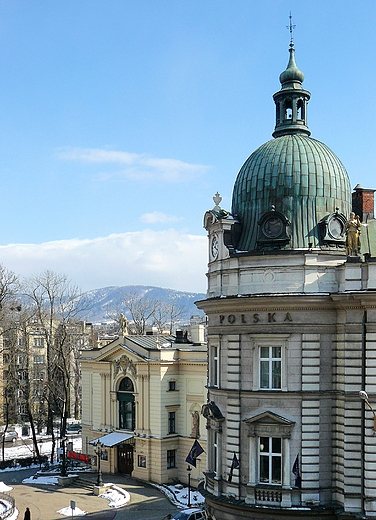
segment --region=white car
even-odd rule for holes
[[[8,431],[4,434],[4,438],[5,442],[14,442],[17,440],[18,436],[17,432],[13,431]]]
[[[200,509],[196,508],[192,508],[190,509],[186,509],[179,512],[171,519],[173,520],[206,520],[206,515],[204,511]]]

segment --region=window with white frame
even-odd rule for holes
[[[280,485],[282,482],[282,439],[278,437],[259,437],[259,482],[263,484],[273,484]]]
[[[295,422],[281,416],[271,411],[266,411],[245,420],[244,423],[247,427],[247,435],[249,439],[249,466],[248,485],[255,488],[260,485],[280,486],[287,487],[291,485],[290,439]]]
[[[289,345],[290,334],[263,334],[262,336],[258,335],[250,335],[253,353],[252,366],[252,390],[256,391],[260,390],[265,391],[287,391],[288,387],[287,374],[288,349]]]
[[[219,346],[217,345],[213,345],[212,347],[211,345],[210,367],[210,386],[219,387],[219,376],[220,372],[219,357]]]
[[[43,347],[44,345],[44,338],[42,337],[34,337],[33,346],[36,347]]]
[[[272,346],[259,346],[259,385],[260,389],[279,390],[282,388],[282,346]]]

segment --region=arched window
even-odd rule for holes
[[[119,405],[119,429],[132,430],[132,432],[135,428],[135,406],[134,387],[133,383],[129,377],[125,377],[120,381],[119,388],[117,394],[117,398]]]
[[[304,107],[304,103],[302,99],[299,99],[297,102],[297,119],[304,120],[305,120],[305,114]]]
[[[286,99],[284,106],[284,120],[288,120],[292,119],[292,100],[290,99]]]

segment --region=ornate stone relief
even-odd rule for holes
[[[136,377],[137,371],[136,366],[133,361],[126,356],[127,355],[122,355],[121,357],[113,362],[114,370],[114,377],[116,377],[121,371],[124,375],[128,372],[134,377]]]

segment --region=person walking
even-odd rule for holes
[[[31,514],[29,509],[27,506],[24,516],[24,520],[31,520]]]

